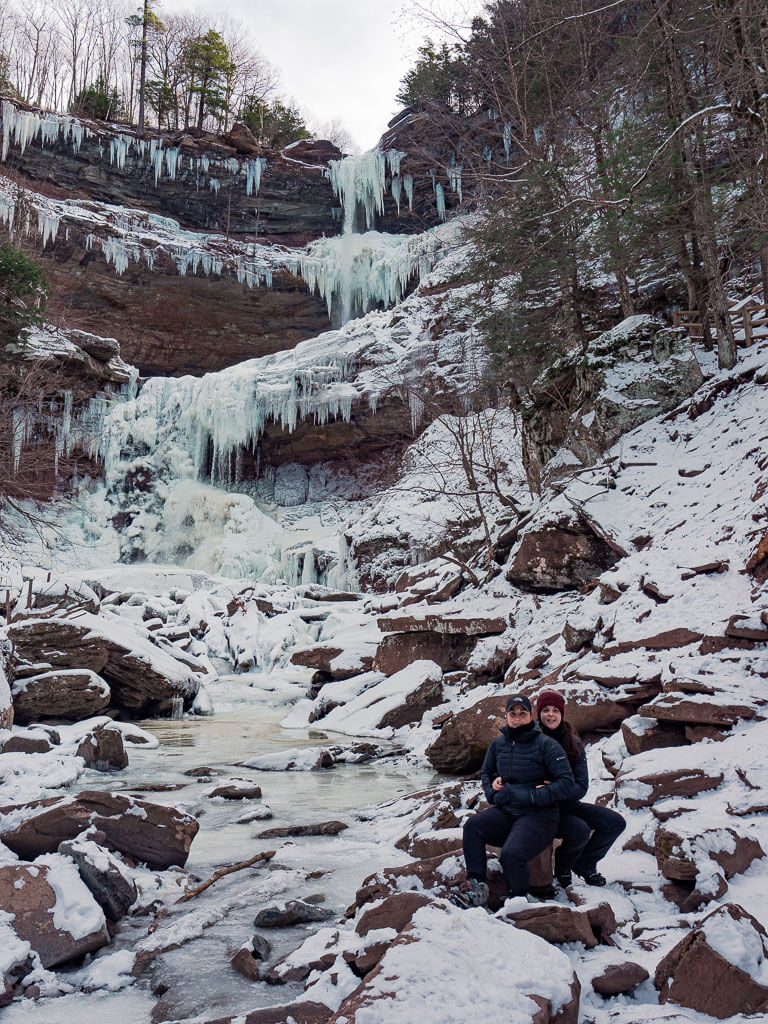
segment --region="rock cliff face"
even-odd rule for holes
[[[306,284],[286,268],[253,287],[215,272],[206,274],[195,268],[181,274],[172,249],[148,260],[130,260],[122,274],[98,250],[98,242],[126,217],[116,206],[149,212],[155,219],[174,218],[182,228],[225,234],[214,244],[239,246],[241,263],[244,242],[256,253],[274,243],[295,246],[340,231],[338,202],[318,160],[341,155],[331,147],[306,146],[300,159],[276,153],[244,155],[215,137],[168,137],[140,141],[133,134],[57,116],[46,116],[2,103],[3,157],[0,173],[17,186],[25,186],[59,203],[57,230],[49,233],[39,225],[33,248],[50,281],[49,310],[57,322],[113,336],[120,342],[122,355],[145,375],[200,374],[291,347],[331,326],[324,302],[309,293]],[[15,200],[13,186],[0,206],[0,221]]]
[[[325,302],[309,294],[303,280],[285,271],[274,276],[271,287],[248,287],[233,278],[189,273],[183,276],[171,265],[163,272],[133,263],[125,273],[119,276],[101,255],[86,250],[84,239],[71,232],[35,255],[41,258],[50,284],[49,311],[58,319],[117,338],[122,356],[145,376],[193,374],[197,375],[292,347],[330,327]]]
[[[129,129],[60,117],[55,139],[47,138],[42,128],[29,141],[30,129],[15,131],[14,121],[26,113],[5,102],[2,111],[3,138],[9,138],[3,165],[40,191],[52,188],[56,194],[137,208],[177,219],[183,227],[298,245],[325,234],[338,234],[340,229],[338,202],[320,164],[313,166],[305,153],[300,161],[276,152],[245,155],[209,132],[197,140],[190,135],[164,135],[142,141]],[[64,123],[78,126],[77,137],[64,129]],[[326,159],[334,155],[332,151],[322,151]],[[29,116],[46,118],[30,111]]]

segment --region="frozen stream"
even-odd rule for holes
[[[89,771],[79,780],[78,789],[99,788],[133,793],[150,800],[180,806],[200,817],[200,828],[185,869],[204,880],[217,866],[237,862],[269,848],[278,851],[272,862],[227,876],[198,897],[180,906],[172,906],[177,895],[166,886],[161,896],[172,905],[154,935],[147,936],[154,915],[125,918],[111,946],[101,951],[102,956],[157,940],[163,947],[184,934],[184,942],[178,949],[163,953],[132,987],[113,993],[72,994],[44,1000],[16,1002],[3,1011],[3,1024],[89,1024],[115,1018],[123,1024],[150,1024],[158,998],[163,1004],[154,1021],[193,1017],[208,1020],[298,998],[303,991],[303,983],[277,987],[247,980],[228,963],[232,955],[253,936],[253,916],[265,906],[298,897],[317,897],[338,916],[344,913],[363,878],[379,868],[408,860],[392,846],[402,830],[390,836],[377,820],[373,805],[432,784],[433,773],[410,766],[401,758],[385,759],[362,765],[342,765],[326,771],[262,772],[236,766],[238,762],[282,749],[352,741],[313,730],[281,730],[279,723],[286,713],[284,692],[277,698],[249,686],[247,676],[224,677],[211,689],[217,712],[213,717],[140,722],[161,741],[158,749],[129,748],[130,767],[114,776]],[[275,826],[331,820],[342,820],[350,826],[337,837],[255,840],[254,833]],[[263,799],[228,801],[206,795],[216,785],[240,776],[261,785]],[[301,943],[309,926],[263,931],[273,945],[272,960]],[[266,803],[273,813],[272,820],[237,823],[237,817]],[[212,768],[213,780],[199,781],[183,772],[203,766]],[[157,790],[164,786],[181,786],[173,790]]]

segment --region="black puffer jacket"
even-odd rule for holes
[[[573,772],[563,749],[555,740],[543,735],[536,724],[532,722],[514,729],[506,725],[499,736],[492,742],[486,754],[481,773],[483,789],[488,802],[516,816],[538,807],[548,806],[572,797],[574,786]],[[505,783],[502,790],[495,792],[492,787],[492,781],[499,776]]]
[[[582,742],[569,723],[563,720],[557,729],[551,730],[539,723],[543,735],[551,737],[561,745],[566,753],[574,775],[575,787],[569,799],[569,803],[576,804],[586,795],[589,787],[589,773],[585,748]]]

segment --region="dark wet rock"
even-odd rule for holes
[[[263,839],[309,836],[333,836],[337,835],[348,827],[347,823],[332,820],[324,822],[311,824],[287,826],[271,828],[258,833],[256,838]]]
[[[256,785],[249,781],[239,779],[216,787],[207,794],[210,798],[219,797],[226,800],[260,799],[262,795],[262,790],[260,786]]]
[[[254,925],[258,928],[278,928],[307,923],[314,923],[328,920],[336,916],[332,910],[319,907],[302,900],[290,900],[282,907],[275,905],[265,908],[257,914],[254,920]]]
[[[86,767],[102,772],[117,771],[127,768],[129,761],[122,735],[119,729],[108,726],[100,725],[86,735],[80,743],[76,751],[76,755],[84,758]]]
[[[631,992],[639,985],[649,978],[649,972],[639,964],[629,961],[619,964],[613,964],[609,966],[599,975],[592,979],[591,984],[594,991],[605,997],[627,993]]]

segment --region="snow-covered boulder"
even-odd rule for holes
[[[97,839],[105,840],[104,834],[94,830],[72,840],[63,841],[59,847],[59,852],[68,857],[76,864],[80,877],[110,920],[116,922],[120,920],[137,898],[137,887],[122,862],[99,843]]]
[[[197,820],[191,815],[177,809],[117,794],[95,791],[83,791],[75,797],[37,801],[15,807],[0,817],[0,829],[3,843],[19,856],[30,859],[40,854],[56,851],[63,840],[73,839],[91,825],[103,832],[110,847],[161,870],[174,865],[182,866],[186,863],[191,843],[199,828]]]
[[[39,955],[43,967],[49,968],[82,956],[107,944],[110,940],[103,912],[80,878],[72,861],[56,852],[39,857],[32,863],[18,863],[0,867],[0,910],[13,915],[13,929],[19,938],[27,941]]]
[[[479,908],[463,912],[432,904],[417,910],[408,926],[395,938],[378,965],[340,1005],[332,1024],[347,1024],[351,1021],[374,1021],[378,1024],[401,1024],[403,1020],[445,1021],[445,1001],[449,998],[452,1018],[467,1024],[484,1024],[488,1021],[505,1021],[509,1024],[545,1024],[556,1019],[563,1024],[577,1024],[580,986],[568,957],[537,937],[506,925]],[[467,970],[468,951],[483,950],[482,961],[477,970]],[[503,979],[503,983],[491,984],[488,979]],[[425,1015],[431,1005],[434,1015]]]
[[[53,670],[36,675],[17,678],[13,684],[12,691],[16,723],[25,724],[49,718],[77,721],[97,715],[109,705],[111,693],[110,688],[104,679],[90,669],[75,668]]]
[[[655,972],[654,983],[660,991],[659,999],[662,1003],[673,1002],[722,1020],[737,1014],[764,1014],[768,1009],[768,935],[762,925],[738,904],[729,903],[717,908],[685,936],[660,962]]]

